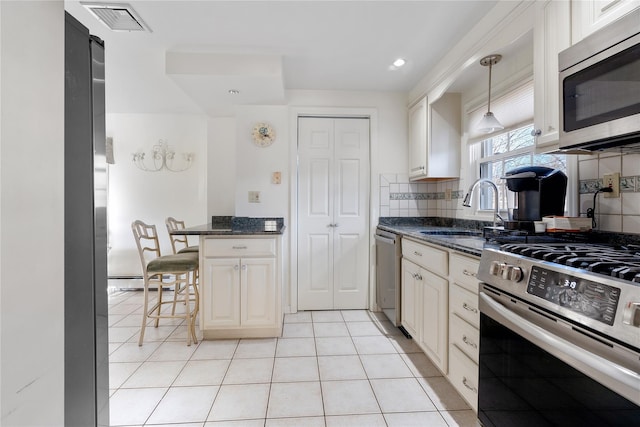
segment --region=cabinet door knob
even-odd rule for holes
[[[234,265],[234,270],[237,270],[235,271],[239,270],[239,266],[238,265]]]
[[[535,137],[540,136],[542,132],[541,131],[540,129],[536,129],[531,131],[531,136]]]
[[[242,264],[244,265],[242,265],[242,270],[245,271],[247,270],[247,265]]]

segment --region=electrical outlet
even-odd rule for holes
[[[603,187],[610,187],[613,191],[609,193],[603,193],[605,198],[618,198],[620,189],[620,173],[616,172],[617,173],[605,174],[603,176]]]
[[[249,191],[248,194],[248,202],[251,203],[260,203],[261,201],[260,196],[260,192],[258,191]]]
[[[446,189],[445,190],[445,200],[452,200],[452,189],[448,188]]]

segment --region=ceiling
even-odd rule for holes
[[[107,111],[113,113],[204,112],[211,115],[224,115],[231,106],[241,104],[286,104],[286,90],[410,91],[497,1],[364,1],[360,0],[344,1],[166,1],[136,0],[127,2],[150,28],[152,32],[113,32],[101,23],[77,1],[65,0],[65,9],[106,43]],[[392,61],[403,57],[407,62],[403,68],[394,69]],[[237,89],[240,94],[230,95],[229,89]]]

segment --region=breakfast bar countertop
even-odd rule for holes
[[[286,228],[283,218],[279,217],[267,218],[241,217],[220,216],[213,216],[211,223],[191,227],[173,232],[172,234],[185,235],[214,235],[227,236],[250,235],[279,235],[283,234]]]

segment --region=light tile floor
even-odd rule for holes
[[[140,426],[161,425],[177,427],[255,426],[270,427],[398,426],[453,427],[477,426],[476,416],[419,348],[381,315],[364,311],[316,311],[285,315],[282,338],[200,341],[198,345],[186,346],[186,328],[180,320],[165,320],[158,329],[148,326],[143,347],[138,347],[137,342],[141,317],[142,292],[114,291],[109,297],[110,351],[110,417],[112,426]]]

